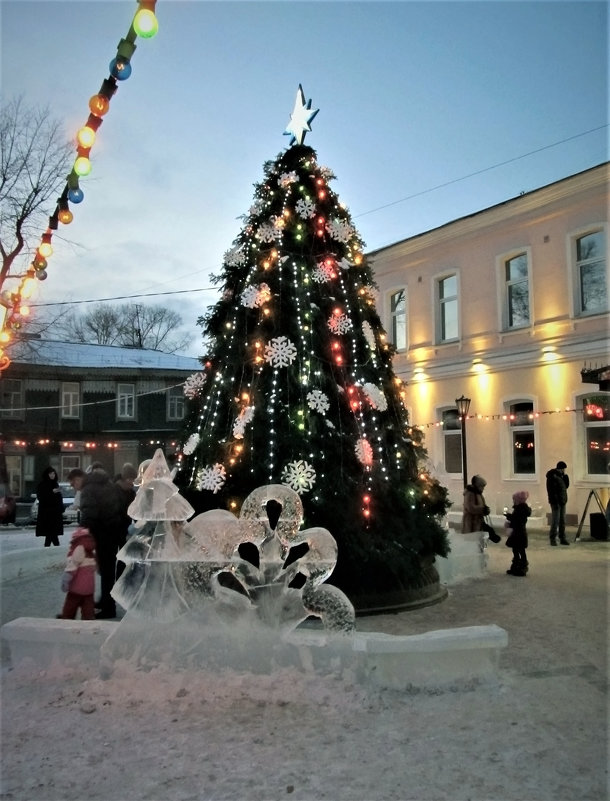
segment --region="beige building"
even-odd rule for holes
[[[369,254],[380,291],[379,311],[389,337],[396,346],[395,371],[407,384],[407,403],[412,423],[422,428],[433,470],[449,490],[454,512],[461,509],[463,487],[461,422],[456,411],[456,398],[471,398],[465,437],[468,481],[475,472],[487,479],[486,499],[495,514],[501,514],[516,489],[528,489],[535,515],[544,516],[548,510],[544,474],[560,460],[566,461],[571,484],[567,509],[569,523],[577,523],[600,511],[597,497],[605,507],[608,495],[610,454],[610,391],[604,368],[609,365],[609,333],[608,182],[610,165],[606,163]],[[599,383],[583,383],[582,370],[591,367],[599,371]]]

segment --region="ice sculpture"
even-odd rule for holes
[[[303,519],[302,503],[297,493],[284,485],[270,485],[256,489],[245,499],[239,518],[225,510],[211,510],[188,520],[194,510],[179,493],[160,448],[143,473],[137,494],[128,511],[135,520],[136,531],[117,555],[126,567],[111,592],[116,601],[127,610],[121,624],[102,649],[107,666],[118,657],[136,656],[139,662],[175,661],[177,654],[201,660],[203,652],[211,654],[210,643],[216,656],[225,648],[231,660],[242,658],[245,651],[258,662],[267,660],[274,644],[311,616],[319,617],[326,632],[343,635],[355,629],[355,611],[350,601],[338,588],[324,583],[333,571],[337,558],[337,544],[328,530],[318,527],[300,530]]]

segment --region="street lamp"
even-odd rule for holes
[[[465,490],[467,483],[467,459],[466,436],[466,419],[468,415],[471,399],[462,395],[461,397],[456,399],[455,402],[461,421],[461,435],[462,457],[463,486]]]

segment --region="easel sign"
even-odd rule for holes
[[[603,506],[600,495],[601,490],[593,489],[589,493],[582,516],[581,517],[574,541],[579,541],[581,532],[591,500],[594,499],[597,503],[603,517],[606,527],[606,536],[602,539],[607,539],[608,535],[608,522],[606,516],[606,511]]]

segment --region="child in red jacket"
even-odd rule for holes
[[[62,576],[61,589],[67,593],[60,618],[65,619],[75,619],[77,611],[80,607],[82,620],[95,620],[94,596],[97,565],[94,539],[87,528],[79,527],[73,533],[69,547],[66,567]]]

